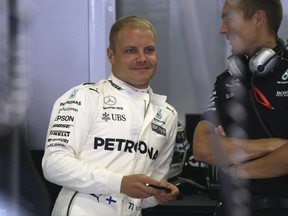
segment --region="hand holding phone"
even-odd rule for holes
[[[172,190],[168,188],[163,186],[159,186],[147,183],[146,186],[148,186],[156,189],[161,190],[167,193],[171,193]]]

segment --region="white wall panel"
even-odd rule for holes
[[[34,16],[27,25],[27,34],[30,39],[29,49],[32,72],[32,82],[30,100],[27,116],[28,141],[32,149],[43,149],[44,147],[48,123],[54,101],[61,95],[70,88],[83,82],[94,82],[104,78],[109,70],[106,58],[107,32],[115,18],[114,0],[44,0],[34,0],[32,11],[26,11]]]

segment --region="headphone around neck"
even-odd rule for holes
[[[231,55],[228,59],[228,70],[231,75],[236,78],[244,78],[251,73],[256,76],[264,76],[272,72],[275,67],[278,63],[281,58],[278,54],[284,50],[288,45],[283,44],[285,43],[280,39],[277,40],[278,44],[275,49],[266,48],[262,48],[255,53],[250,59],[245,55]]]

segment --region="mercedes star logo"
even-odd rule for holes
[[[116,103],[116,98],[113,96],[106,96],[104,99],[104,103],[108,105],[115,105]]]

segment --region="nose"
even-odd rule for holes
[[[226,24],[223,22],[222,21],[219,31],[220,34],[224,34],[227,33],[228,29],[227,24]]]
[[[136,61],[139,62],[137,63],[147,62],[147,57],[144,51],[139,51],[137,57]]]

